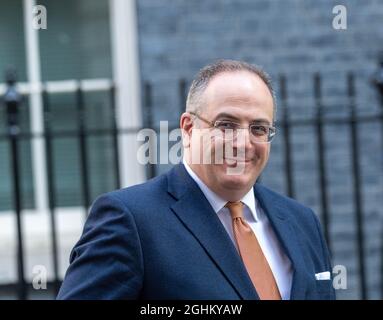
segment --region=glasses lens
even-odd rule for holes
[[[228,121],[216,121],[214,125],[217,134],[225,140],[229,141],[231,140],[238,139],[241,134],[245,135],[247,130],[240,127],[240,125],[234,122]],[[254,124],[249,127],[251,140],[258,142],[265,143],[270,142],[273,138],[275,134],[275,128],[264,125]]]
[[[262,125],[251,125],[250,127],[251,137],[254,141],[265,142],[269,141],[268,140],[269,134],[269,127]]]

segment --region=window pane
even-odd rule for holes
[[[63,1],[51,0],[43,0],[38,3],[47,7],[47,29],[40,32],[40,46],[42,74],[43,81],[55,80],[97,78],[111,78],[110,30],[109,27],[109,0],[67,0]]]
[[[54,137],[53,144],[54,180],[57,198],[56,199],[58,206],[76,206],[81,204],[81,194],[79,174],[79,157],[77,137],[78,136],[74,135],[69,137]],[[49,98],[51,107],[50,125],[54,133],[68,131],[75,133],[77,126],[76,100],[75,93],[67,93],[65,94],[50,94]]]
[[[0,0],[0,83],[5,81],[3,79],[5,70],[10,66],[16,69],[18,74],[18,81],[26,81],[26,64],[23,25],[23,15],[22,0]]]
[[[13,210],[14,206],[13,201],[13,176],[11,168],[11,151],[8,137],[3,136],[7,130],[5,113],[3,111],[0,115],[0,131],[1,135],[0,142],[0,212],[3,211]],[[29,209],[34,208],[34,199],[33,180],[32,169],[31,146],[31,139],[27,136],[22,136],[19,141],[18,145],[20,178],[22,198],[22,208]],[[28,100],[24,98],[24,102],[20,108],[20,125],[21,133],[29,133],[30,129],[30,115],[29,111]]]
[[[76,99],[76,92],[71,93],[57,94],[50,94],[50,103],[52,112],[51,119],[52,119],[51,126],[55,136],[53,144],[54,154],[55,181],[58,206],[78,206],[83,204],[82,199],[80,163],[79,140],[78,135],[76,134],[78,126],[78,117]],[[94,132],[88,132],[86,137],[88,160],[87,168],[90,181],[90,193],[92,200],[100,194],[116,188],[112,136],[110,132]],[[102,129],[110,130],[112,126],[112,121],[110,99],[110,94],[108,91],[102,92],[92,92],[84,93],[85,124],[87,130],[95,130]],[[61,137],[57,135],[64,132],[73,134],[71,137]]]
[[[98,135],[91,133],[88,136],[89,168],[91,191],[91,197],[94,199],[101,194],[116,188],[116,169],[114,165],[114,155],[112,134],[110,133]],[[97,129],[108,130],[112,130],[113,119],[111,107],[110,92],[108,91],[101,92],[85,93],[86,113],[86,127],[91,130]]]

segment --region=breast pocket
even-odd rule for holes
[[[316,290],[319,296],[319,299],[334,299],[334,291],[332,283],[332,280],[316,280]]]

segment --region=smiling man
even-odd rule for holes
[[[112,192],[102,196],[94,203],[82,236],[71,253],[71,262],[58,297],[60,299],[260,299],[264,300],[311,299],[335,299],[331,278],[331,265],[328,252],[318,220],[312,210],[288,198],[274,192],[256,182],[269,158],[271,142],[275,134],[275,100],[269,77],[258,67],[240,61],[220,60],[200,70],[190,88],[185,110],[179,122],[183,133],[184,161],[165,174],[143,184]]]

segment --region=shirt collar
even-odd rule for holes
[[[216,213],[222,210],[228,201],[222,198],[212,191],[197,175],[185,161],[183,161],[186,170],[191,177],[197,184],[205,196],[215,212]],[[256,222],[259,218],[257,214],[256,205],[256,200],[254,194],[253,187],[244,196],[240,201],[241,201],[249,208],[252,215]]]

